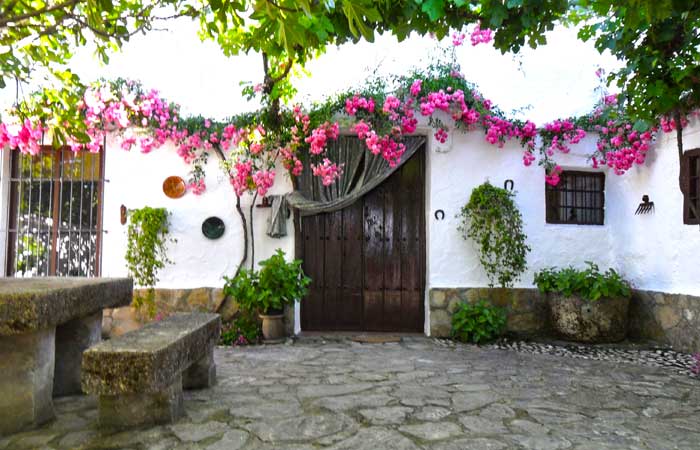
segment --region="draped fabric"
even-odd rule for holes
[[[267,235],[273,238],[280,238],[287,235],[287,230],[286,223],[289,213],[288,204],[287,206],[286,196],[282,195],[273,195],[268,197],[271,199],[271,207],[270,216],[268,219],[268,226],[266,232]]]
[[[412,136],[404,138],[406,149],[399,162],[395,167],[391,167],[380,155],[374,155],[368,151],[364,141],[352,136],[343,136],[328,145],[328,158],[332,161],[343,165],[343,172],[339,179],[329,186],[323,186],[322,181],[319,177],[313,176],[308,161],[304,161],[304,170],[297,180],[296,190],[287,196],[287,202],[293,208],[299,210],[301,216],[315,215],[320,213],[337,211],[350,205],[384,181],[415,153],[426,141],[425,136]]]

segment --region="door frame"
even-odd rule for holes
[[[418,261],[421,266],[420,277],[422,288],[421,317],[423,324],[422,334],[429,335],[429,327],[430,313],[428,303],[428,274],[429,266],[428,262],[429,230],[429,220],[427,207],[429,200],[429,178],[430,152],[432,145],[429,131],[419,129],[415,136],[426,136],[425,141],[417,151],[423,152],[422,171],[421,175],[423,183],[421,194],[421,204],[420,208],[422,224],[418,223],[421,231],[420,253]],[[302,259],[304,254],[304,242],[301,223],[302,218],[298,210],[294,208],[293,213],[294,235],[294,251],[295,259]],[[294,320],[294,335],[304,331],[301,325],[301,311],[303,299],[295,304],[293,312]],[[354,134],[341,133],[341,136],[354,137]],[[293,180],[293,187],[297,189],[296,180]]]

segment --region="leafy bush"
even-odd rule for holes
[[[512,287],[527,267],[526,257],[531,248],[525,243],[526,237],[523,231],[522,217],[513,199],[514,194],[508,190],[496,187],[487,182],[473,189],[469,202],[461,209],[462,224],[458,227],[463,234],[464,239],[473,239],[478,246],[479,259],[489,278],[491,288],[497,280],[502,287]]]
[[[160,269],[164,268],[166,263],[172,263],[167,256],[167,241],[176,242],[168,237],[169,232],[168,223],[169,212],[163,208],[146,207],[129,211],[129,223],[127,233],[127,247],[125,257],[129,274],[134,280],[135,285],[147,288],[146,296],[136,295],[134,299],[134,306],[138,308],[146,305],[151,316],[155,313],[154,296],[154,287],[158,280],[157,275]]]
[[[505,329],[506,321],[506,312],[501,308],[496,307],[483,300],[474,304],[466,303],[459,304],[458,308],[452,316],[452,337],[462,342],[468,342],[476,344],[493,340],[500,336]]]
[[[249,311],[258,310],[263,313],[274,310],[282,310],[285,305],[290,305],[306,296],[311,279],[305,275],[301,267],[302,262],[298,260],[287,262],[283,251],[279,248],[275,254],[266,260],[260,262],[261,269],[259,271],[241,270],[237,276],[233,278],[225,277],[226,283],[224,287],[225,294],[234,298],[242,309]]]
[[[629,297],[631,293],[630,285],[614,269],[609,269],[605,272],[601,273],[598,266],[591,262],[586,262],[587,268],[583,270],[578,270],[572,267],[560,269],[552,268],[547,268],[535,273],[534,281],[541,293],[559,293],[567,297],[578,295],[589,301],[595,301],[601,298],[620,297]]]
[[[222,345],[248,345],[258,343],[261,334],[260,325],[253,315],[249,313],[241,312],[229,325],[225,325],[220,338]]]

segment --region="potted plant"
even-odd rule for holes
[[[236,300],[242,309],[250,311],[257,311],[262,321],[262,332],[265,340],[275,340],[283,338],[285,334],[283,319],[285,305],[292,305],[306,295],[311,281],[303,272],[300,260],[286,261],[284,252],[279,248],[274,255],[258,264],[262,267],[258,271],[242,269],[235,278],[226,278],[224,292]]]
[[[549,296],[550,315],[554,329],[558,334],[567,339],[582,342],[593,343],[618,342],[625,338],[627,330],[627,321],[631,289],[629,284],[613,268],[601,273],[597,265],[587,261],[587,267],[583,270],[578,270],[572,267],[562,269],[548,268],[535,273],[534,281],[540,291]]]

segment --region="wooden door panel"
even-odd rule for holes
[[[328,214],[325,221],[324,272],[324,296],[323,319],[334,328],[338,328],[341,322],[342,311],[340,311],[340,307],[343,302],[341,296],[341,288],[343,264],[342,256],[342,211],[337,211]]]
[[[300,251],[305,271],[313,280],[308,298],[302,303],[302,330],[406,331],[422,331],[424,316],[425,219],[424,214],[424,156],[421,150],[379,186],[352,205],[340,211],[302,218],[300,226],[302,242]]]
[[[363,316],[363,246],[364,240],[363,225],[363,201],[358,201],[343,210],[342,256],[343,266],[340,308],[340,325],[343,330],[362,330]]]

